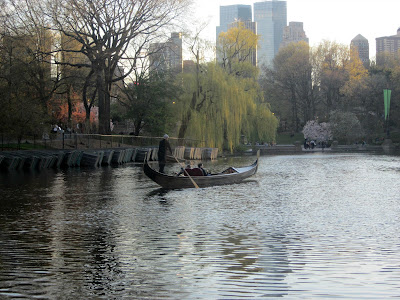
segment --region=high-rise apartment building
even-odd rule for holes
[[[284,29],[282,43],[281,41],[280,48],[285,47],[291,43],[296,43],[302,41],[306,42],[307,44],[309,43],[309,39],[307,37],[303,28],[303,22],[289,22],[289,26],[286,26]]]
[[[398,28],[397,33],[397,35],[382,37],[376,38],[376,55],[382,54],[386,53],[387,54],[393,55],[398,53],[400,49],[400,28]]]
[[[366,68],[369,64],[369,43],[367,39],[360,34],[359,33],[356,37],[351,40],[350,49],[355,49],[358,53],[360,59]]]
[[[181,33],[173,32],[167,42],[163,43],[152,43],[149,50],[150,54],[149,56],[150,68],[151,71],[158,70],[167,70],[177,72],[182,72],[183,65],[182,50],[182,37]]]
[[[286,1],[271,0],[273,1],[267,1],[254,3],[254,20],[257,24],[257,33],[261,36],[257,53],[258,64],[265,64],[270,65],[276,54],[278,53],[281,42],[282,42],[284,29],[287,25],[287,5]]]

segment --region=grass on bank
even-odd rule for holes
[[[278,133],[276,137],[276,143],[277,145],[282,144],[293,144],[297,141],[299,141],[301,144],[304,140],[304,135],[301,133],[296,133],[292,134],[288,133]]]
[[[21,142],[20,144],[16,143],[4,143],[0,144],[0,150],[8,151],[11,150],[31,150],[46,149],[46,147],[43,147],[45,146],[37,143],[35,144],[25,141],[27,142]],[[47,149],[49,148],[48,146]]]

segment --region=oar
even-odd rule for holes
[[[188,173],[186,170],[184,165],[180,163],[178,159],[173,155],[172,155],[178,163],[179,164],[181,165],[183,169],[185,174],[188,176],[195,187],[195,188],[199,188],[199,187],[193,179]]]

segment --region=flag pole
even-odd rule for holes
[[[390,106],[391,90],[389,89],[385,89],[383,90],[384,94],[384,113],[385,117],[386,129],[387,139],[391,138],[390,137],[390,128],[389,124],[390,110]]]

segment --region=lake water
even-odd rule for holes
[[[236,185],[165,192],[144,176],[139,166],[129,165],[113,168],[52,170],[34,174],[25,172],[0,174],[0,299],[261,299],[279,297],[290,299],[385,299],[400,296],[400,157],[350,154],[309,154],[289,156],[262,156],[258,173],[248,182]],[[253,156],[205,163],[206,167],[217,170],[229,165],[246,165],[253,161]]]

